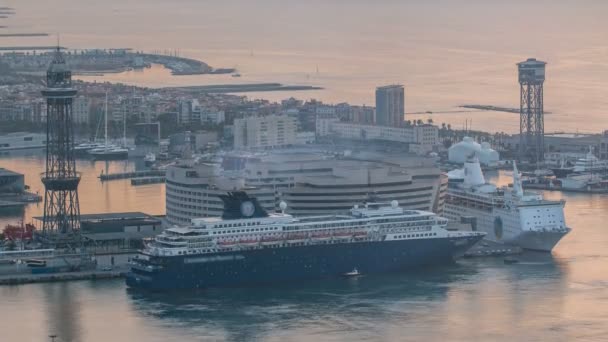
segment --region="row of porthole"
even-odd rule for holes
[[[417,234],[403,235],[399,235],[395,237],[399,239],[403,238],[418,237],[436,236],[438,234],[436,233],[426,233],[422,234]]]

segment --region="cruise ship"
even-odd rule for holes
[[[444,211],[444,216],[457,222],[469,221],[472,225],[474,230],[487,233],[485,239],[495,242],[518,246],[525,249],[550,252],[554,247],[570,230],[566,225],[563,208],[566,202],[545,200],[541,194],[527,192],[523,191],[520,175],[514,162],[513,181],[513,188],[506,187],[498,188],[492,184],[486,183],[477,158],[473,157],[468,159],[463,169],[449,171],[448,176],[449,182]]]
[[[450,262],[462,255],[486,234],[479,232],[449,231],[445,229],[448,220],[430,212],[402,209],[395,200],[390,205],[374,204],[353,207],[348,215],[316,216],[297,218],[285,213],[286,203],[281,204],[282,213],[267,213],[257,201],[243,192],[231,192],[221,197],[225,207],[222,217],[193,219],[190,226],[169,228],[155,238],[133,260],[126,281],[128,286],[153,290],[189,289],[238,286],[344,276],[355,272],[362,275],[398,271],[435,264]]]

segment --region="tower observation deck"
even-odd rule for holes
[[[544,115],[543,92],[543,86],[545,79],[545,70],[546,62],[540,61],[533,58],[530,58],[525,61],[517,64],[518,68],[518,76],[520,87],[520,131],[519,154],[520,160],[538,164],[544,160]]]
[[[58,247],[72,246],[80,242],[80,214],[77,188],[80,181],[80,175],[76,170],[73,148],[74,144],[74,137],[72,119],[72,102],[77,92],[72,86],[71,73],[59,48],[58,47],[46,75],[46,88],[41,91],[47,102],[47,137],[46,168],[41,177],[45,188],[43,225],[40,237],[44,243]]]

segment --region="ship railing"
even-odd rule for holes
[[[533,227],[532,231],[537,232],[562,232],[568,230],[568,228],[564,226],[556,225],[545,226],[547,225],[543,226],[534,226],[534,229]]]

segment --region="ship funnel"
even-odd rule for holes
[[[464,185],[469,187],[474,186],[481,185],[485,184],[485,179],[482,171],[480,165],[478,158],[474,156],[467,158],[464,167]]]
[[[518,197],[522,197],[523,195],[523,189],[521,181],[521,176],[519,172],[515,161],[513,161],[513,189],[515,193]]]

